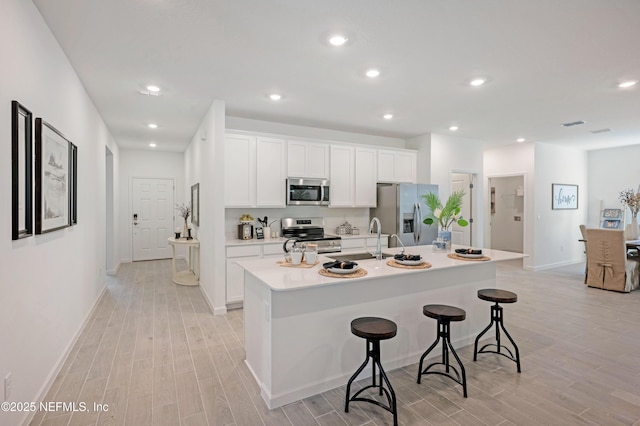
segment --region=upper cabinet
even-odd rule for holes
[[[308,178],[318,178],[327,179],[329,176],[329,145],[327,144],[288,140],[287,143],[287,173],[288,177]]]
[[[225,207],[285,207],[285,189],[286,175],[285,171],[286,145],[284,139],[227,134],[225,138]]]
[[[397,150],[386,150],[380,149],[378,152],[378,171],[377,180],[380,182],[399,182],[416,183],[417,153],[413,151]]]
[[[377,174],[376,159],[376,148],[363,148],[350,146],[330,145],[330,207],[376,207],[376,178]]]

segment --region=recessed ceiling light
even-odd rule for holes
[[[278,101],[282,99],[282,95],[275,93],[269,95],[269,98],[274,101]]]
[[[516,141],[520,143],[525,142],[525,138],[518,138]]]
[[[477,78],[470,81],[470,85],[475,86],[479,86],[483,85],[486,81],[486,79],[482,78]]]
[[[456,131],[460,128],[457,126],[450,126],[449,129],[451,131]]]
[[[160,88],[157,86],[153,85],[149,85],[145,88],[151,92],[156,93],[160,91]]]
[[[385,114],[383,116],[384,119],[389,120],[393,118],[393,114],[389,113]]]
[[[159,126],[157,124],[153,123],[149,123],[148,126],[150,128],[155,129]]]
[[[639,82],[637,81],[628,81],[618,84],[619,89],[620,88],[628,88],[633,86],[637,84]]]
[[[156,143],[152,142],[148,144],[150,145],[149,146],[153,148],[155,148],[157,146]]]
[[[341,46],[345,44],[348,40],[349,39],[345,36],[341,35],[334,35],[330,37],[328,41],[333,46]]]
[[[380,71],[376,69],[371,69],[366,71],[366,76],[370,78],[375,78],[379,76],[380,75]]]

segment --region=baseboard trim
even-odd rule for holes
[[[107,290],[106,282],[103,282],[103,287],[88,313],[85,317],[82,323],[74,335],[61,356],[59,358],[42,386],[36,395],[37,395],[36,399],[37,403],[41,402],[49,391],[71,352],[72,349],[77,342],[81,334],[85,331],[90,319],[96,310],[100,300],[106,292]],[[22,425],[28,425],[33,419],[37,411],[27,412],[23,419]]]
[[[216,315],[223,315],[227,313],[227,308],[225,307],[215,307],[212,301],[206,291],[202,285],[199,286],[199,287],[204,297],[204,298],[213,314]]]
[[[108,270],[106,272],[107,275],[113,276],[117,275],[118,272],[121,266],[121,263],[118,263],[114,269]]]
[[[536,272],[565,266],[568,266],[584,262],[584,260],[576,259],[572,259],[574,260],[569,260],[550,264],[542,265],[535,266],[530,269],[527,269]]]

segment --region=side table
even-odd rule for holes
[[[196,238],[188,240],[185,238],[176,239],[173,237],[169,237],[168,242],[172,249],[172,258],[173,278],[173,282],[180,285],[191,286],[195,286],[199,285],[199,242]],[[187,246],[189,249],[189,269],[180,272],[176,272],[176,246]]]

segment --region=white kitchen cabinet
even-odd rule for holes
[[[368,251],[375,251],[377,244],[377,236],[368,236],[368,234],[364,234],[366,235],[359,238],[355,237],[343,237],[341,244],[343,252],[350,253]],[[388,248],[388,235],[384,234],[381,238],[381,248]]]
[[[256,138],[252,136],[238,135],[226,135],[224,152],[225,160],[225,206],[230,207],[248,207],[256,205]]]
[[[256,207],[285,207],[286,201],[285,152],[285,141],[281,139],[266,138],[258,137],[256,143],[257,160],[256,177],[257,181],[256,186]]]
[[[286,158],[285,141],[281,139],[242,135],[226,134],[225,139],[225,207],[285,207],[286,201],[285,180],[285,165]]]
[[[300,141],[287,140],[287,173],[288,177],[308,178],[316,178],[327,179],[329,176],[329,145],[325,144]]]
[[[354,192],[355,150],[352,146],[331,145],[330,150],[330,207],[352,207],[354,204]]]
[[[377,174],[376,161],[376,150],[372,148],[364,148],[348,146],[331,145],[330,171],[330,207],[367,207],[376,206],[376,178]]]
[[[377,163],[378,167],[377,174],[377,180],[380,182],[401,182],[416,183],[417,153],[413,151],[401,150],[387,150],[379,149]]]
[[[236,262],[244,260],[258,259],[262,257],[262,251],[260,245],[253,245],[249,246],[227,247],[226,252],[226,304],[242,302],[244,298],[244,269],[240,267]]]

